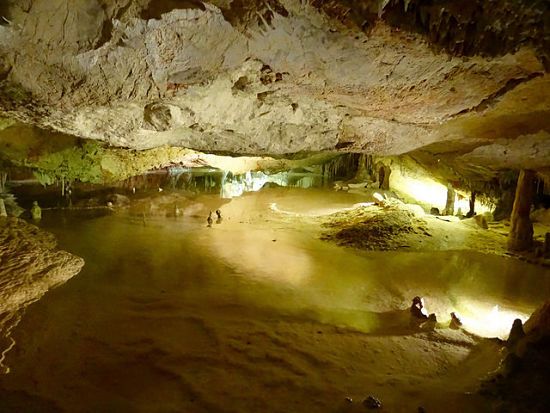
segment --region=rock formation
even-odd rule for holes
[[[65,282],[80,272],[84,263],[82,259],[71,254],[57,249],[55,238],[51,235],[17,218],[0,218],[0,373],[6,367],[2,365],[4,352],[4,339],[15,322],[18,313],[33,302],[39,299],[49,290]]]
[[[372,153],[381,155],[400,154],[421,148],[443,155],[462,156],[460,164],[486,165],[496,168],[527,168],[545,171],[550,161],[548,47],[548,29],[544,23],[549,3],[542,1],[477,1],[460,4],[447,0],[436,4],[423,0],[303,1],[293,0],[246,1],[236,0],[193,1],[103,0],[9,0],[0,8],[0,107],[3,132],[18,140],[20,123],[129,148],[142,149],[168,145],[210,152],[281,155],[290,153],[335,150]]]
[[[522,411],[537,412],[546,412],[550,402],[550,397],[547,391],[547,385],[550,378],[550,302],[546,302],[534,312],[524,326],[525,333],[516,334],[518,327],[512,328],[513,335],[513,345],[509,346],[509,351],[497,375],[493,377],[482,385],[482,392],[495,396],[499,401],[495,411],[501,411],[518,412]]]
[[[529,170],[546,180],[550,179],[550,100],[548,2],[543,0],[476,0],[467,2],[416,0],[252,0],[5,0],[0,7],[0,162],[31,169],[41,184],[80,182],[104,183],[118,181],[150,170],[174,165],[187,167],[207,165],[238,173],[254,170],[277,170],[313,163],[305,156],[346,152],[378,157],[407,154],[447,186],[473,195],[469,214],[474,215],[475,196],[482,200],[489,190],[513,191],[517,169]],[[511,245],[524,236],[516,219],[512,226]],[[512,201],[499,203],[499,215],[507,218]],[[389,188],[389,167],[380,179],[381,188]],[[450,211],[453,195],[450,191],[448,201],[438,209]],[[255,155],[251,158],[216,157],[212,155]],[[507,175],[514,175],[513,184],[501,185]]]
[[[518,180],[514,204],[511,217],[511,226],[508,238],[508,248],[513,251],[524,251],[531,248],[533,241],[533,228],[529,215],[533,199],[534,178],[535,176],[534,172],[529,170],[521,170]]]
[[[2,218],[0,222],[0,279],[2,284],[0,306],[0,314],[19,309],[42,296],[49,289],[66,281],[79,272],[83,265],[83,260],[71,254],[56,249],[56,242],[54,236],[44,232],[20,219],[14,218]]]

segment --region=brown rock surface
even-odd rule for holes
[[[500,412],[547,412],[550,405],[550,396],[547,391],[550,378],[550,301],[547,301],[533,313],[524,326],[525,336],[514,345],[504,360],[497,375],[485,382],[482,387],[482,392],[498,399],[495,411]]]
[[[83,259],[56,248],[56,241],[54,236],[41,230],[37,227],[17,218],[0,218],[0,373],[3,367],[2,363],[5,352],[4,339],[9,337],[10,331],[18,321],[17,313],[33,302],[39,299],[50,289],[60,285],[79,273],[84,263]]]
[[[550,337],[550,301],[548,301],[535,311],[530,318],[526,322],[524,328],[526,332],[529,336],[536,336],[541,337],[546,336]]]
[[[547,28],[542,23],[547,7],[544,2],[470,2],[462,6],[455,2],[397,1],[362,1],[302,2],[297,0],[184,2],[135,0],[106,1],[30,0],[24,2],[8,1],[0,10],[6,19],[0,29],[0,109],[5,117],[85,138],[97,139],[119,146],[141,149],[169,145],[210,152],[221,151],[244,154],[286,154],[306,151],[343,150],[387,155],[404,153],[433,144],[444,144],[442,152],[466,155],[463,161],[500,167],[527,167],[538,170],[549,166],[550,92],[546,63]]]

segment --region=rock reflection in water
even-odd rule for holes
[[[446,314],[466,300],[484,302],[521,312],[531,312],[550,292],[550,275],[533,266],[513,260],[467,252],[420,253],[361,253],[320,241],[316,229],[304,220],[276,214],[268,206],[275,201],[285,210],[302,211],[324,199],[324,208],[358,201],[353,195],[286,189],[271,189],[232,200],[222,205],[223,223],[206,229],[205,217],[220,207],[219,196],[203,195],[194,199],[195,214],[169,218],[150,216],[143,222],[123,213],[92,219],[46,214],[42,224],[57,235],[61,246],[87,259],[83,273],[32,306],[15,332],[18,344],[8,357],[13,373],[0,379],[2,402],[22,412],[35,399],[18,397],[24,392],[67,411],[244,411],[280,412],[337,411],[346,396],[359,400],[367,389],[381,399],[388,409],[413,411],[421,403],[434,412],[453,401],[447,411],[487,411],[483,401],[463,394],[498,363],[498,349],[459,330],[443,329],[429,333],[411,331],[403,315],[413,295],[422,294],[431,313]]]

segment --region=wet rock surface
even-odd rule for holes
[[[525,324],[525,332],[521,329],[521,325],[515,322],[512,328],[508,342],[508,352],[496,374],[482,384],[481,393],[494,399],[495,412],[533,412],[540,413],[547,412],[550,405],[550,396],[547,391],[550,380],[550,302],[548,301],[538,309],[537,309]]]
[[[363,402],[363,404],[367,409],[371,410],[378,409],[382,407],[382,403],[378,399],[373,396],[368,396]]]
[[[0,218],[0,350],[4,351],[9,332],[18,321],[17,313],[33,302],[39,299],[50,289],[60,285],[79,273],[84,264],[83,259],[56,248],[56,241],[53,235],[43,231],[37,227],[17,218]],[[0,368],[5,369],[1,364],[3,356],[0,360]]]
[[[0,306],[0,314],[13,310],[16,310],[40,297],[49,289],[66,281],[79,272],[84,263],[82,259],[66,252],[57,250],[54,236],[41,230],[37,227],[19,219],[13,218],[0,219],[0,279],[2,283]]]

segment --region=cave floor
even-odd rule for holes
[[[6,356],[11,372],[0,377],[0,411],[145,412],[342,412],[364,411],[361,401],[369,395],[379,398],[387,412],[415,412],[421,405],[429,412],[491,411],[492,403],[475,394],[481,378],[498,366],[502,346],[490,337],[505,335],[514,317],[525,318],[550,295],[550,271],[518,260],[472,250],[366,252],[319,240],[318,216],[362,201],[360,196],[293,189],[271,189],[228,201],[213,195],[201,195],[181,204],[182,216],[165,216],[161,204],[169,194],[143,209],[125,209],[110,215],[92,217],[63,211],[45,211],[41,226],[57,235],[60,247],[83,257],[87,263],[81,273],[28,308],[14,332],[15,348]],[[428,310],[437,314],[439,322],[433,330],[411,324],[407,309],[414,295],[424,296]],[[447,328],[450,310],[463,315],[464,330]],[[221,208],[224,219],[210,228],[206,226],[207,211]]]

